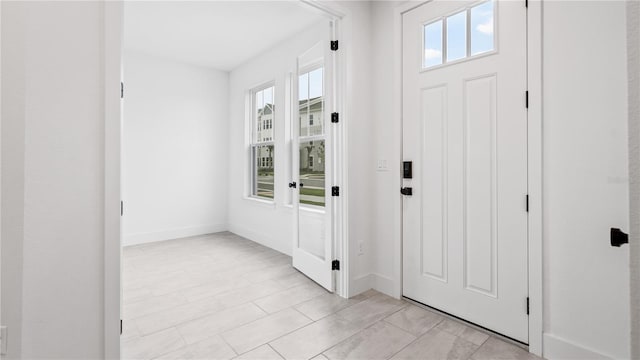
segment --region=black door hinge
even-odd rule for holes
[[[122,100],[124,97],[124,84],[125,83],[121,82],[120,92],[121,98]]]
[[[527,297],[526,300],[526,314],[529,315],[530,313],[529,297]]]
[[[332,270],[340,270],[340,264],[339,260],[333,260],[332,263]]]
[[[333,51],[337,51],[339,47],[339,45],[338,40],[332,40],[330,43],[330,49]]]
[[[628,244],[629,242],[629,236],[618,228],[611,228],[610,231],[610,242],[611,246],[615,247],[619,247],[623,245],[624,244]]]
[[[528,110],[529,106],[529,93],[527,90],[525,93],[525,106]]]
[[[525,7],[528,8],[528,0],[525,0]]]
[[[526,206],[526,212],[529,212],[529,196],[527,193],[526,197],[525,202],[526,200],[525,208]]]
[[[339,121],[339,113],[335,112],[334,111],[331,115],[331,122],[334,123],[338,123]]]
[[[339,187],[337,186],[333,186],[332,189],[332,196],[339,196]]]
[[[123,321],[124,320],[120,319],[120,335],[122,335],[123,331]]]
[[[123,216],[123,201],[121,201],[121,216]]]

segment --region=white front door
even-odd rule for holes
[[[294,102],[293,147],[294,177],[296,184],[294,195],[294,229],[293,266],[329,291],[334,291],[332,264],[333,257],[332,214],[332,196],[331,191],[333,171],[332,157],[334,153],[331,122],[333,83],[333,55],[330,49],[330,41],[333,25],[328,23],[326,37],[298,57],[297,73],[294,86]]]
[[[403,14],[403,156],[405,161],[412,161],[412,178],[403,180],[404,186],[412,188],[412,195],[403,197],[403,295],[415,300],[528,344],[527,286],[527,136],[526,87],[526,10],[524,1],[445,1],[435,0]]]

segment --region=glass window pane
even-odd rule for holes
[[[324,124],[322,120],[324,116],[323,78],[323,67],[304,74],[299,77],[299,84],[300,88],[305,85],[309,88],[305,94],[301,92],[299,100],[299,136],[312,136],[324,134]],[[309,95],[306,97],[301,97],[304,95]]]
[[[309,75],[310,74],[306,73],[299,76],[299,100],[304,100],[308,99],[309,81]]]
[[[474,55],[494,50],[494,5],[493,1],[490,1],[471,8],[470,22],[471,43],[471,55]]]
[[[274,104],[273,103],[273,87],[269,87],[269,88],[263,90],[263,97],[264,105],[267,106]]]
[[[254,160],[252,163],[256,165],[253,169],[253,184],[252,195],[269,199],[273,199],[274,195],[274,145],[258,145],[252,147],[252,156]]]
[[[299,155],[300,153],[299,161],[300,181],[301,185],[300,190],[300,203],[303,204],[319,206],[325,206],[325,140],[317,140],[315,141],[300,142]]]
[[[467,55],[466,50],[467,46],[466,31],[467,20],[466,19],[467,12],[464,11],[457,14],[447,17],[447,62],[465,58]]]
[[[442,64],[443,61],[442,52],[443,47],[442,42],[442,26],[443,22],[440,20],[424,27],[424,52],[423,67],[428,67]]]
[[[309,87],[309,73],[305,73],[299,76],[299,98],[299,136],[308,136],[308,123]]]
[[[308,120],[309,110],[309,100],[304,100],[299,101],[299,136],[309,136],[309,128],[310,128]]]
[[[253,141],[258,142],[262,141],[262,131],[263,125],[262,118],[264,102],[263,99],[263,91],[259,91],[255,93],[255,120],[256,122],[254,128],[256,131],[254,135]]]
[[[263,91],[259,91],[255,93],[256,108],[258,109],[262,108],[264,104],[263,97]]]
[[[312,99],[318,97],[323,97],[323,68],[319,68],[314,70],[309,73],[309,98]]]

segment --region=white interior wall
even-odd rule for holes
[[[340,54],[345,60],[344,65],[345,76],[343,113],[340,117],[346,139],[345,157],[347,173],[341,185],[346,190],[340,194],[347,193],[348,199],[346,206],[348,223],[344,225],[348,234],[349,260],[349,295],[353,296],[374,287],[386,288],[389,284],[374,276],[371,267],[374,251],[372,221],[375,200],[379,194],[374,193],[374,184],[375,168],[373,164],[373,150],[377,145],[373,137],[372,117],[375,112],[372,99],[373,74],[372,61],[372,40],[371,33],[374,27],[371,16],[372,2],[364,1],[331,1],[325,3],[341,11],[346,15],[345,20],[340,23],[342,28],[340,41],[341,45]]]
[[[609,245],[609,227],[628,229],[628,195],[627,150],[625,14],[624,2],[544,2],[543,24],[544,32],[543,55],[544,158],[543,162],[544,184],[544,272],[545,356],[551,358],[596,356],[629,357],[629,247],[613,248]],[[395,279],[394,263],[387,255],[394,253],[394,239],[400,236],[397,210],[401,152],[400,121],[390,112],[394,103],[393,58],[385,55],[394,51],[393,26],[393,10],[398,3],[386,2],[373,2],[373,16],[376,26],[373,34],[374,52],[373,63],[375,76],[373,104],[373,116],[375,127],[376,159],[389,161],[390,172],[377,172],[375,178],[376,196],[373,229],[375,248],[373,271],[376,276]],[[387,288],[376,286],[379,290],[392,294]]]
[[[629,247],[613,248],[609,243],[610,227],[619,227],[625,231],[629,229],[628,184],[626,35],[625,3],[621,1],[599,2],[544,2],[543,19],[543,174],[544,302],[545,325],[544,351],[551,359],[583,351],[590,355],[629,358]]]
[[[2,233],[1,270],[1,304],[0,317],[3,325],[8,327],[13,341],[7,350],[7,358],[15,358],[21,353],[22,331],[22,269],[23,247],[22,249],[24,202],[24,132],[25,106],[25,49],[26,27],[23,7],[16,4],[3,2],[0,6],[2,10],[1,46],[2,60],[1,69],[2,135],[1,181]]]
[[[124,234],[123,245],[129,245],[184,237],[222,231],[227,229],[228,141],[228,106],[229,76],[227,72],[173,61],[132,51],[126,51],[124,58],[125,97],[123,103],[123,181],[122,188],[124,204],[123,229]]]
[[[8,325],[9,356],[27,358],[100,358],[103,354],[104,337],[103,306],[104,247],[103,238],[104,210],[104,93],[102,37],[103,33],[102,4],[98,2],[73,3],[65,2],[2,2],[2,95],[3,157],[2,161],[3,255],[17,256],[9,261],[2,260],[2,275],[14,278],[9,283],[2,282],[3,323]]]
[[[400,253],[394,249],[396,239],[400,236],[401,212],[400,178],[401,174],[401,121],[394,112],[394,66],[397,61],[392,55],[396,51],[393,22],[394,9],[400,3],[392,1],[379,1],[373,3],[372,19],[376,25],[372,30],[372,43],[376,44],[372,49],[372,63],[374,76],[372,86],[373,92],[372,96],[374,107],[372,114],[374,152],[369,168],[376,169],[373,175],[374,192],[376,195],[371,224],[373,237],[373,250],[372,272],[375,278],[385,280],[393,285],[384,287],[377,285],[373,287],[392,296],[399,296],[401,285],[395,269],[399,267],[397,262]],[[376,170],[378,161],[386,162],[387,169]],[[388,254],[396,254],[393,258]]]

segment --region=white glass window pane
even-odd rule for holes
[[[311,99],[323,96],[323,68],[319,68],[309,73],[309,98]]]
[[[325,143],[323,139],[319,141],[313,141],[301,142],[299,147],[300,173],[300,181],[303,185],[300,189],[300,203],[303,204],[319,206],[325,206],[325,169],[324,165],[325,153]]]
[[[467,23],[466,18],[467,12],[464,11],[457,14],[447,17],[447,62],[464,58],[467,56],[466,51],[467,46],[466,31],[466,27]]]
[[[272,105],[273,103],[273,87],[269,87],[269,88],[263,90],[264,104],[267,105]]]
[[[309,98],[309,80],[308,73],[299,76],[299,95],[298,99],[301,100],[305,100]]]
[[[442,28],[443,22],[440,20],[424,27],[424,52],[423,67],[428,67],[442,64],[443,60],[442,51],[443,47],[442,40],[443,35]]]
[[[252,195],[269,199],[273,199],[274,195],[274,171],[273,167],[274,159],[274,146],[271,145],[252,146],[253,158],[258,160],[252,163],[257,163],[257,166],[253,170],[253,184]]]
[[[471,44],[471,55],[474,55],[494,50],[494,6],[493,1],[490,1],[471,8],[470,22]]]
[[[308,73],[299,76],[299,136],[308,136],[309,127],[308,126],[308,120],[307,122],[309,111],[309,103],[308,99],[309,79]]]
[[[257,91],[255,97],[256,95],[256,109],[261,109],[264,105],[263,91]]]

